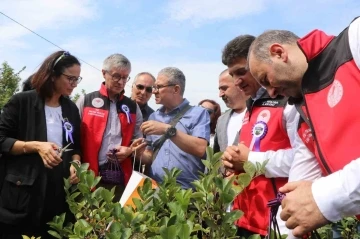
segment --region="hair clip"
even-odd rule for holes
[[[70,56],[70,53],[68,51],[64,51],[62,55],[61,54],[55,62],[53,66],[53,70],[54,69],[57,63],[64,57]]]

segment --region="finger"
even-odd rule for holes
[[[222,154],[221,159],[224,161],[232,161],[232,157],[230,153],[227,151],[226,151]]]
[[[52,155],[49,155],[48,158],[48,163],[53,166],[57,166],[62,160],[60,158],[60,161],[58,156],[57,158]]]
[[[288,213],[286,208],[283,208],[283,209],[280,214],[280,216],[281,220],[286,221],[290,218],[291,215]]]
[[[56,161],[58,163],[60,163],[62,160],[59,154],[54,150],[50,150],[48,156],[51,160]]]
[[[292,182],[288,183],[283,186],[279,188],[279,192],[284,193],[288,193],[296,189],[299,185],[300,183],[301,185],[301,181],[295,181],[297,182]]]
[[[309,230],[306,230],[304,227],[300,226],[296,226],[292,232],[295,237],[303,237],[307,232],[308,234]]]
[[[45,167],[48,168],[52,169],[52,166],[49,164],[47,158],[46,160],[46,156],[43,156],[43,162]]]
[[[60,147],[54,143],[51,143],[52,148],[55,150],[56,150]]]
[[[233,169],[234,165],[230,162],[226,161],[223,161],[223,166],[227,169]]]
[[[292,216],[293,217],[289,216],[291,217],[287,217],[289,218],[287,219],[285,224],[287,228],[292,229],[293,229],[299,226],[298,222],[294,219],[296,218]]]

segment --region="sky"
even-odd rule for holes
[[[102,62],[108,56],[114,53],[120,53],[128,57],[132,64],[131,78],[140,72],[147,71],[156,76],[163,67],[174,66],[183,71],[186,77],[185,97],[195,106],[203,99],[213,99],[221,105],[223,112],[227,108],[218,95],[218,76],[226,67],[221,62],[221,52],[226,43],[240,35],[245,34],[260,35],[264,30],[277,29],[291,30],[300,37],[315,29],[319,29],[336,36],[360,13],[360,0],[304,0],[300,1],[284,0],[133,0],[13,0],[0,0],[0,63],[7,61],[14,70],[18,71],[25,65],[26,69],[19,75],[24,79],[35,72],[44,59],[59,48],[53,45],[7,18],[1,12],[10,17],[69,52],[83,61],[81,73],[83,80],[73,92],[77,93],[84,89],[87,93],[98,90],[103,79],[101,74]],[[132,80],[130,80],[125,88],[126,95],[130,96],[131,92]],[[148,104],[155,109],[159,107],[152,96]]]

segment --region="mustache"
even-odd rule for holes
[[[228,102],[228,97],[224,96],[221,97],[224,102]]]

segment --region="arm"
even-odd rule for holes
[[[74,149],[72,152],[72,160],[74,161],[76,160],[81,161],[81,156],[80,133],[80,129],[81,121],[79,113],[77,106],[76,108],[72,103],[72,114],[74,118],[74,129],[75,129],[73,133],[74,145]]]
[[[151,165],[152,161],[153,151],[149,148],[147,148],[142,155],[141,160],[142,163],[147,165]]]
[[[291,166],[293,161],[294,153],[294,137],[296,133],[297,129],[297,122],[299,119],[299,115],[296,111],[295,107],[288,105],[284,108],[283,117],[283,123],[288,135],[292,148],[288,149],[282,149],[275,151],[271,150],[264,152],[258,152],[250,151],[248,147],[241,143],[236,146],[231,146],[227,148],[223,156],[225,166],[236,171],[242,171],[243,162],[248,161],[254,164],[258,163],[262,164],[265,160],[269,160],[265,167],[265,176],[269,178],[274,177],[288,177]]]
[[[171,141],[176,145],[183,151],[197,157],[203,157],[206,151],[207,144],[208,142],[207,140],[203,138],[199,138],[195,136],[189,135],[179,130],[177,130],[177,132],[175,136],[171,138]]]
[[[1,115],[0,124],[0,152],[5,154],[18,155],[23,154],[38,153],[41,157],[45,166],[51,168],[57,165],[62,161],[57,152],[55,150],[59,147],[55,144],[50,142],[30,141],[22,141],[15,138],[18,134],[19,124],[19,113],[20,107],[19,96],[15,95],[9,101],[4,107]]]
[[[360,157],[359,159],[354,160],[344,167],[343,169],[315,181],[312,185],[312,192],[315,202],[326,219],[330,221],[335,222],[346,216],[353,216],[360,213]]]

